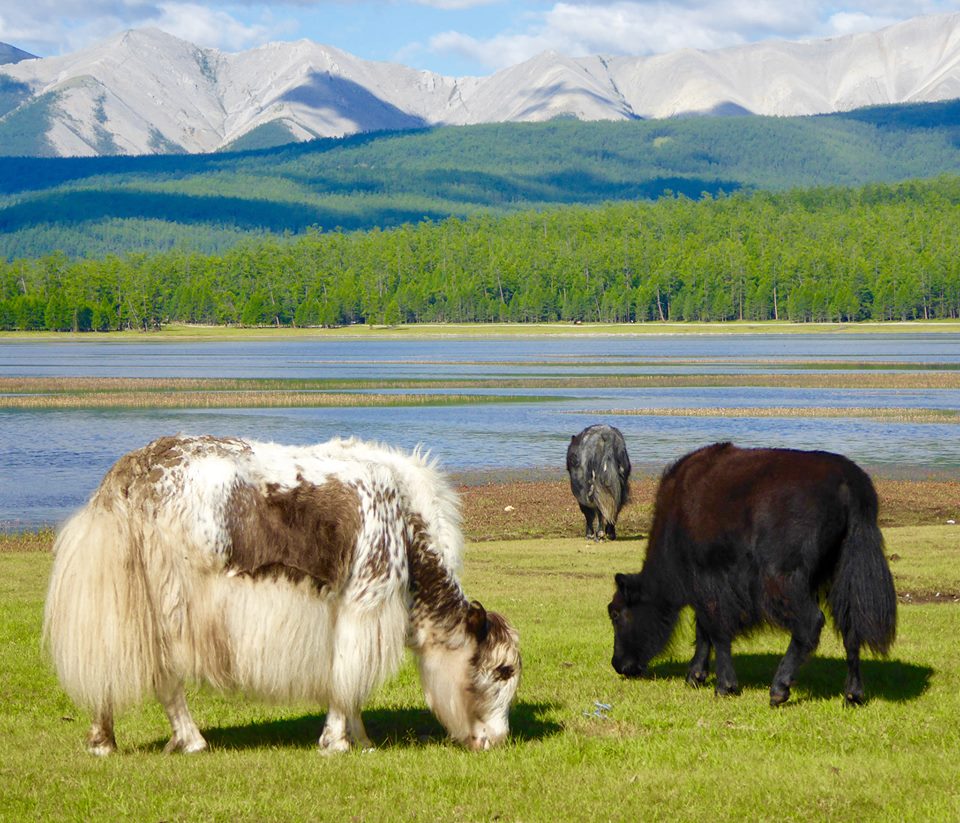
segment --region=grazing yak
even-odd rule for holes
[[[521,672],[517,633],[503,617],[467,600],[458,581],[463,546],[458,501],[446,479],[418,451],[411,455],[379,445],[338,439],[320,445],[296,447],[226,438],[177,436],[162,438],[119,459],[87,503],[59,532],[44,618],[45,641],[65,691],[94,718],[87,749],[98,755],[115,750],[114,714],[153,693],[163,705],[173,731],[167,751],[195,752],[207,747],[187,708],[184,684],[200,680],[222,690],[237,689],[277,701],[315,701],[329,706],[318,747],[327,753],[371,745],[360,717],[361,706],[372,691],[399,667],[406,644],[415,652],[427,703],[453,739],[472,749],[487,749],[508,735],[508,713]]]
[[[571,438],[566,457],[566,468],[569,474],[571,489],[585,518],[586,524],[586,538],[598,540],[605,538],[615,539],[617,518],[628,497],[631,466],[623,436],[617,428],[599,424],[590,426]]]
[[[762,622],[784,628],[791,633],[791,642],[775,673],[769,693],[772,707],[787,702],[798,668],[816,648],[825,619],[818,598],[823,592],[846,651],[848,671],[844,692],[848,704],[859,704],[865,699],[860,670],[861,645],[885,655],[895,638],[897,600],[877,521],[878,499],[869,476],[846,457],[826,452],[782,449],[743,449],[721,442],[687,454],[666,470],[659,485],[646,559],[639,574],[616,574],[616,592],[608,608],[615,634],[613,668],[624,676],[643,676],[649,662],[665,648],[684,606],[691,605],[695,615],[695,649],[686,679],[692,686],[706,683],[711,647],[716,655],[716,694],[734,694],[739,690],[731,655],[731,640]]]

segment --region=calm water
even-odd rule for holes
[[[821,335],[662,335],[528,339],[472,339],[397,341],[300,341],[200,343],[52,342],[0,344],[0,376],[246,377],[291,378],[405,378],[451,376],[497,376],[528,373],[563,375],[599,372],[641,373],[707,370],[702,364],[673,366],[671,361],[697,359],[720,360],[709,368],[720,372],[742,372],[757,368],[749,360],[809,360],[931,362],[960,364],[960,335],[947,334]],[[658,361],[656,365],[604,366],[604,361],[627,358]],[[595,365],[586,367],[574,362],[589,357]],[[500,363],[510,361],[509,373]]]
[[[598,419],[601,410],[683,406],[815,406],[960,408],[960,391],[807,390],[758,388],[677,389],[536,390],[553,398],[548,402],[410,408],[111,411],[0,411],[0,529],[13,530],[57,523],[84,501],[113,462],[124,453],[162,435],[177,432],[239,435],[288,443],[317,442],[335,435],[355,435],[410,448],[424,443],[448,470],[475,479],[503,472],[521,472],[525,476],[561,477],[568,436]],[[407,341],[285,341],[254,343],[0,343],[0,376],[372,377],[505,376],[526,373],[557,375],[614,371],[621,373],[703,371],[707,368],[675,361],[709,359],[712,372],[745,372],[757,367],[748,360],[763,359],[763,370],[790,370],[789,360],[830,360],[960,363],[960,335],[802,335]],[[693,447],[724,438],[741,444],[823,448],[847,454],[873,471],[904,476],[960,475],[960,425],[890,423],[856,419],[725,419],[603,415],[624,432],[633,461],[641,469],[656,471]],[[656,364],[603,366],[605,359],[654,360]],[[599,365],[585,369],[578,362],[586,357]]]

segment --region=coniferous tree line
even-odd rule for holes
[[[260,236],[217,255],[175,251],[73,260],[62,254],[0,263],[0,328],[68,330],[150,329],[168,322],[296,326],[340,325],[349,323],[724,320],[848,321],[960,318],[960,178],[945,177],[923,182],[731,195],[693,201],[683,196],[658,200],[451,219],[362,232],[309,232],[301,237]]]

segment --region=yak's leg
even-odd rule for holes
[[[202,751],[207,748],[207,743],[201,734],[192,717],[187,706],[182,681],[172,681],[162,685],[157,691],[157,696],[167,715],[173,731],[172,737],[166,745],[164,751],[170,753],[179,751],[185,753],[193,753]]]
[[[606,537],[611,540],[616,540],[616,528],[615,523],[609,522],[605,526]]]
[[[860,643],[858,638],[844,637],[844,642],[847,658],[848,671],[844,691],[846,705],[858,705],[864,702],[864,693],[860,670]]]
[[[594,540],[598,542],[606,539],[607,533],[607,522],[602,513],[598,511],[597,514],[597,525],[594,534]]]
[[[329,700],[327,716],[318,744],[322,754],[332,754],[348,751],[354,742],[363,748],[371,748],[372,744],[366,734],[360,715],[360,709],[375,684],[375,672],[371,670],[372,661],[382,649],[385,616],[383,612],[371,611],[362,612],[344,606],[337,615],[329,677]]]
[[[114,734],[113,713],[111,707],[100,711],[94,720],[88,734],[86,747],[89,753],[99,756],[106,756],[116,750],[116,743]]]
[[[318,741],[318,748],[323,755],[333,755],[349,751],[353,743],[357,743],[361,748],[372,748],[372,744],[367,736],[361,720],[358,707],[346,708],[331,702],[328,709],[324,725]]]
[[[740,690],[733,665],[731,643],[729,639],[712,638],[716,659],[716,681],[715,692],[717,696],[739,695]]]
[[[824,615],[814,602],[810,602],[808,609],[789,627],[792,631],[792,637],[786,653],[780,663],[774,676],[770,691],[770,704],[774,707],[781,705],[789,699],[791,686],[795,679],[796,672],[818,645],[822,629],[825,623]]]
[[[374,746],[367,734],[362,720],[359,708],[345,709],[332,705],[328,709],[326,720],[318,744],[322,754],[333,754],[348,751],[353,744],[364,750],[373,750]]]
[[[588,540],[595,536],[594,523],[596,512],[593,508],[586,506],[582,504],[578,504],[580,509],[584,516],[586,524],[585,536]]]
[[[707,680],[709,669],[709,658],[712,645],[710,640],[699,620],[696,620],[696,627],[695,651],[688,670],[686,681],[689,685],[696,687],[703,686]]]
[[[348,732],[352,742],[365,751],[374,750],[374,746],[367,734],[359,711],[352,716],[348,718]]]
[[[350,742],[347,727],[347,714],[331,706],[328,711],[324,726],[318,742],[321,753],[330,754],[348,751],[350,747]]]

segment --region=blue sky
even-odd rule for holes
[[[307,38],[343,49],[365,59],[398,62],[448,75],[486,75],[550,49],[571,56],[591,54],[653,55],[685,47],[711,49],[765,40],[818,38],[874,30],[914,16],[960,11],[960,0],[929,0],[915,3],[873,0],[771,2],[767,0],[642,0],[638,2],[594,0],[560,2],[477,0],[211,0],[0,0],[0,40],[41,56],[56,56],[94,45],[123,30],[153,25],[196,44],[234,52],[274,41]]]

